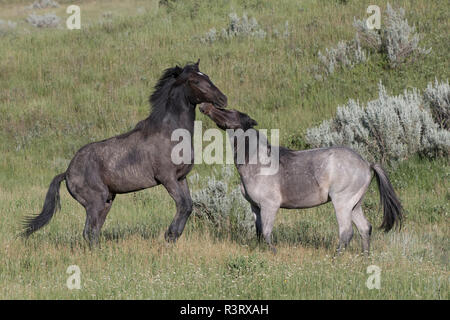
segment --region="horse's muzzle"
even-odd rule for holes
[[[220,95],[214,103],[213,103],[215,107],[222,108],[226,108],[228,103],[227,102],[227,96],[223,95]]]

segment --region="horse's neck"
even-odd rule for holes
[[[254,128],[249,131],[245,132],[242,130],[231,131],[227,130],[227,133],[233,150],[234,162],[237,167],[241,166],[245,166],[249,164],[259,164],[258,156],[260,148],[265,148],[265,150],[270,150],[271,146],[266,136]],[[264,152],[260,154],[264,155],[268,152]],[[239,145],[239,141],[241,141],[242,145]],[[242,150],[243,146],[246,149]]]
[[[175,117],[172,118],[174,125],[174,129],[184,129],[188,130],[191,134],[192,135],[194,130],[195,114],[195,105],[190,105],[188,106],[184,106],[180,109],[181,111],[175,113]]]
[[[230,138],[234,153],[234,162],[244,184],[250,181],[254,177],[262,175],[265,176],[272,176],[277,174],[280,166],[279,156],[280,158],[280,150],[278,146],[271,146],[266,136],[262,133],[254,129],[254,136],[256,136],[256,142],[254,138],[253,145],[252,147],[252,139],[247,139],[246,135],[243,131],[239,131],[236,135],[238,141],[241,140],[247,141],[240,146],[240,149],[232,135]],[[245,145],[245,150],[242,150],[242,145]]]
[[[191,104],[187,99],[182,93],[177,93],[170,97],[167,103],[167,111],[163,119],[163,123],[165,123],[173,130],[180,129],[184,129],[189,131],[192,135],[194,130],[195,112],[195,105]]]

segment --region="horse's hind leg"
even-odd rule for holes
[[[100,230],[103,225],[107,215],[111,207],[115,194],[110,193],[109,189],[104,183],[101,177],[98,164],[89,158],[89,154],[85,154],[85,158],[79,158],[70,166],[66,172],[66,185],[69,192],[86,210],[86,220],[83,235],[84,239],[90,243],[90,245],[97,244]]]
[[[339,240],[338,253],[343,251],[346,248],[353,236],[352,219],[352,207],[347,203],[349,202],[342,199],[332,199],[333,205],[334,206],[339,229]]]
[[[103,204],[99,201],[94,203],[89,204],[86,208],[86,220],[84,229],[83,234],[84,239],[89,242],[90,246],[94,246],[98,245],[98,242],[100,231],[103,225],[107,215],[112,205],[112,201],[108,202],[103,202]]]
[[[361,203],[358,203],[352,212],[352,219],[358,230],[360,234],[362,239],[362,243],[363,251],[364,252],[368,254],[370,249],[370,238],[372,230],[372,227],[370,223],[366,218],[363,213],[361,205]]]
[[[105,207],[103,211],[101,211],[99,218],[100,218],[99,223],[99,229],[101,230],[102,227],[109,212],[111,208],[116,195],[111,193],[106,201]]]
[[[99,234],[102,227],[105,221],[107,215],[112,205],[115,195],[109,193],[106,189],[101,192],[96,191],[91,193],[88,200],[85,206],[86,212],[86,220],[84,229],[83,234],[84,239],[92,246],[98,245]]]

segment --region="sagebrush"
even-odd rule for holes
[[[436,78],[434,85],[430,82],[424,92],[423,97],[426,104],[427,104],[434,119],[440,127],[449,130],[450,128],[450,88],[448,80],[444,82],[439,83]]]
[[[244,241],[254,236],[254,217],[249,204],[242,195],[239,187],[232,187],[230,181],[233,174],[234,167],[228,166],[224,166],[221,173],[222,178],[217,180],[215,176],[208,177],[205,187],[192,193],[194,215],[210,224],[213,228],[211,229],[216,235],[230,237],[234,240],[239,240]]]
[[[364,63],[368,60],[369,52],[381,54],[386,57],[389,68],[396,68],[410,59],[429,54],[432,50],[419,47],[420,35],[415,32],[415,27],[409,25],[405,15],[405,10],[401,8],[394,10],[388,2],[384,20],[379,30],[369,28],[365,20],[354,19],[353,25],[356,30],[356,35],[351,41],[340,41],[336,47],[326,48],[324,54],[319,49],[318,56],[320,64],[314,67],[315,70],[320,69],[324,74],[329,75],[335,72],[338,67],[343,68],[350,68],[360,63]],[[316,77],[322,78],[319,74]]]
[[[340,41],[336,47],[330,49],[326,48],[324,55],[320,50],[318,53],[318,57],[322,67],[327,75],[334,73],[337,68],[353,67],[357,64],[366,62],[368,58],[367,53],[362,49],[358,35],[353,40],[349,41]]]
[[[54,28],[59,26],[61,19],[56,15],[52,13],[47,13],[49,14],[42,15],[30,14],[26,20],[27,22],[35,27],[42,28]]]
[[[425,49],[419,46],[419,42],[421,37],[415,30],[415,26],[410,26],[405,16],[405,10],[402,8],[394,9],[388,2],[385,13],[383,16],[383,21],[379,30],[373,30],[369,29],[365,21],[355,19],[354,26],[355,27],[364,47],[385,55],[387,59],[388,63],[391,68],[395,68],[406,62],[408,59],[417,57],[421,55],[425,55],[431,52],[431,48]]]
[[[6,34],[12,32],[16,29],[17,25],[15,22],[8,20],[7,21],[0,19],[0,35]]]
[[[27,8],[32,9],[39,9],[54,8],[58,8],[59,6],[59,5],[56,1],[50,0],[37,0]]]
[[[219,40],[229,40],[235,38],[254,38],[265,39],[269,33],[263,28],[260,25],[254,17],[249,18],[245,12],[241,18],[235,13],[233,12],[228,15],[229,19],[228,26],[218,31],[215,27],[212,28],[202,36],[198,37],[202,43],[212,43]],[[291,32],[289,26],[289,22],[285,20],[284,26],[284,30],[282,31],[275,27],[270,34],[273,38],[286,38],[290,36]]]
[[[346,105],[338,107],[335,118],[323,121],[321,125],[308,129],[306,135],[307,142],[313,147],[320,147],[338,145],[351,147],[369,161],[387,163],[404,160],[417,153],[430,158],[441,156],[448,156],[450,145],[450,132],[439,127],[425,107],[424,99],[417,89],[407,90],[397,96],[388,95],[384,86],[380,82],[378,98],[363,105],[351,98]]]
[[[219,33],[215,28],[211,28],[204,36],[200,38],[200,41],[206,43],[211,43],[217,40],[222,39],[230,39],[236,37],[247,37],[264,38],[266,37],[266,33],[259,25],[257,21],[254,17],[249,18],[245,12],[241,18],[235,12],[229,14],[229,23],[227,28],[223,28]]]

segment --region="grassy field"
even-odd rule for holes
[[[162,237],[175,212],[175,205],[162,187],[118,196],[103,228],[101,249],[90,251],[81,236],[85,217],[83,208],[61,187],[61,212],[57,213],[49,225],[26,241],[19,237],[22,217],[39,212],[51,179],[66,168],[74,153],[85,144],[127,131],[149,114],[148,96],[163,69],[200,58],[200,67],[229,98],[229,106],[248,113],[259,122],[259,128],[280,128],[280,144],[303,149],[305,130],[334,115],[337,106],[351,98],[366,101],[377,97],[377,85],[380,79],[390,92],[395,94],[412,87],[423,89],[429,81],[449,79],[449,8],[444,1],[391,1],[392,6],[405,8],[408,20],[423,36],[421,46],[433,49],[429,55],[396,69],[388,69],[382,56],[372,55],[367,63],[336,72],[324,80],[316,79],[311,67],[317,62],[317,52],[354,36],[353,17],[365,18],[368,4],[377,4],[384,10],[387,1],[339,1],[311,0],[261,1],[257,0],[179,1],[72,1],[81,7],[82,30],[36,29],[26,23],[25,18],[33,11],[25,8],[31,1],[0,0],[0,19],[17,22],[17,27],[0,38],[0,299],[378,299],[449,299],[449,202],[449,159],[426,160],[414,157],[387,169],[407,213],[403,230],[386,234],[375,228],[372,238],[372,253],[370,257],[361,256],[359,238],[356,232],[348,251],[338,257],[334,257],[337,244],[337,224],[331,204],[307,210],[281,210],[277,217],[273,234],[279,254],[275,255],[253,241],[242,243],[223,236],[197,218],[191,216],[183,235],[176,244],[167,244]],[[268,35],[265,39],[243,38],[204,44],[198,39],[212,28],[226,28],[231,11],[255,18]],[[375,227],[381,224],[377,189],[373,182],[364,202],[364,212]],[[69,290],[66,285],[69,265],[79,265],[81,272],[81,290]],[[381,267],[381,288],[370,290],[366,287],[368,265]],[[192,191],[201,188],[205,180],[215,172],[213,166],[197,165],[191,174],[197,173],[201,179],[191,184]],[[34,10],[37,15],[53,11],[65,21],[67,1],[60,1],[61,8]],[[284,30],[288,20],[289,36],[275,37],[273,30]],[[215,126],[198,111],[197,119],[204,121],[204,129]]]

